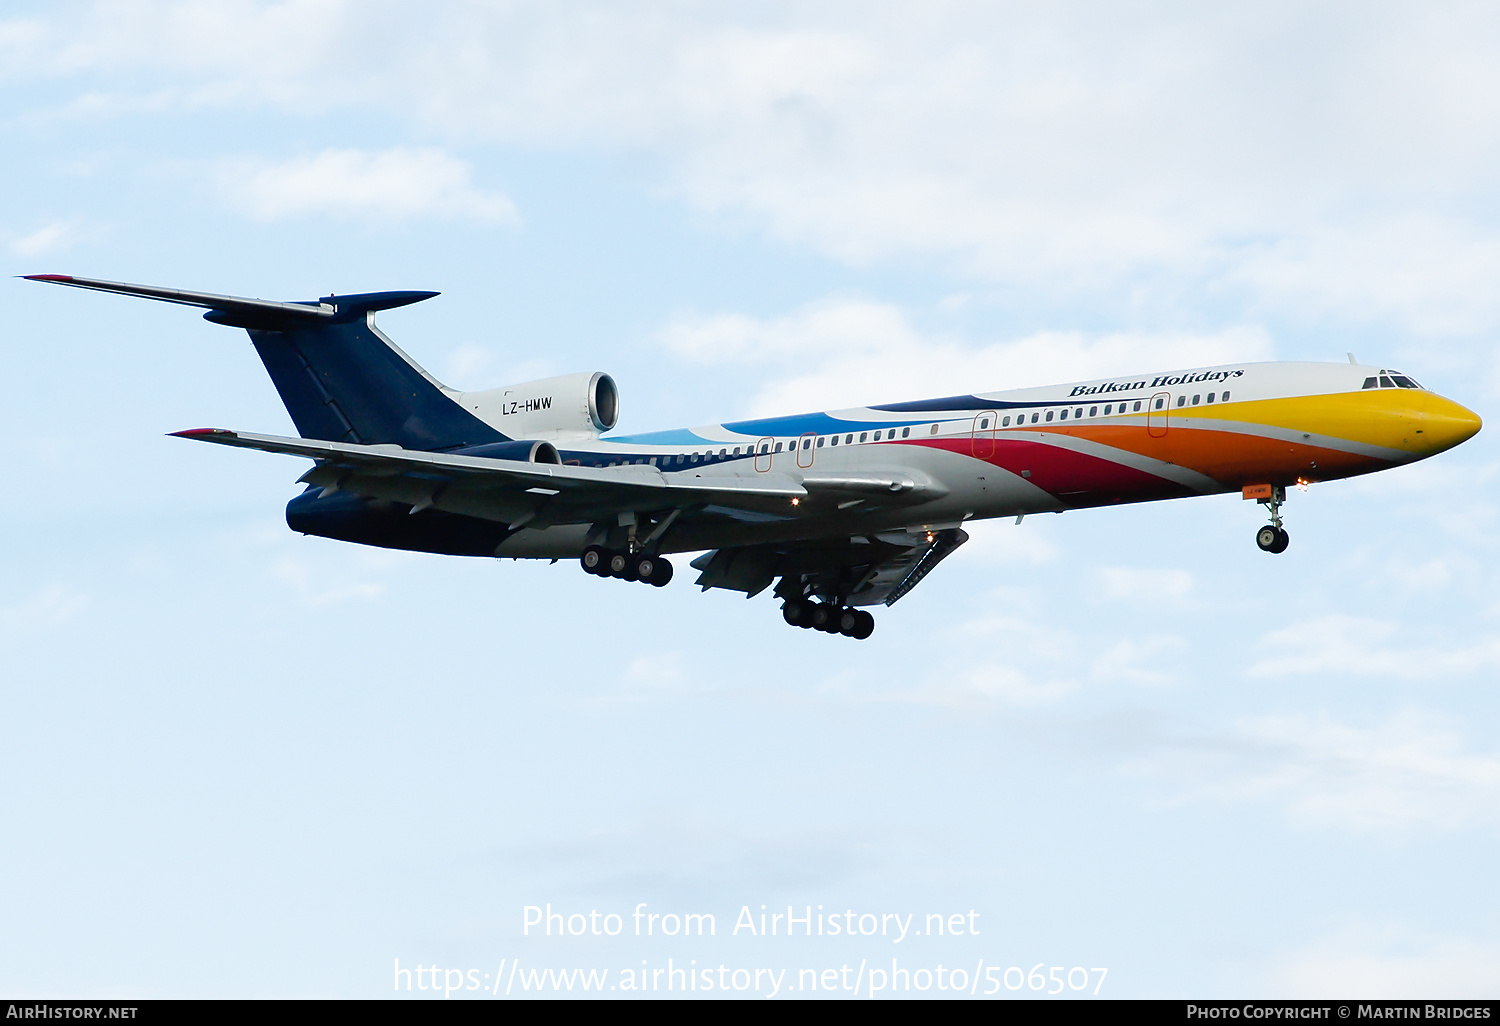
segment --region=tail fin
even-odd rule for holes
[[[33,275],[29,279],[207,308],[205,320],[246,329],[301,436],[308,438],[369,444],[396,444],[408,449],[433,450],[508,440],[506,436],[463,409],[440,384],[381,333],[374,324],[373,312],[407,305],[436,296],[436,292],[401,291],[324,297],[314,302],[284,303],[56,275]]]

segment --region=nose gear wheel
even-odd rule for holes
[[[1264,551],[1276,554],[1284,552],[1289,545],[1289,536],[1283,525],[1279,507],[1285,502],[1286,495],[1284,486],[1273,486],[1270,497],[1257,500],[1269,508],[1271,523],[1262,527],[1257,531],[1256,538],[1257,545]]]

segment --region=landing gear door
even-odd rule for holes
[[[759,440],[756,445],[754,464],[755,470],[762,473],[770,471],[772,467],[772,456],[774,448],[774,439],[767,437]]]
[[[1151,398],[1147,417],[1148,434],[1152,437],[1165,437],[1168,431],[1171,397],[1169,393],[1162,392],[1156,394]]]
[[[974,457],[980,459],[989,459],[994,455],[996,430],[998,422],[997,411],[981,411],[973,420],[971,452]]]

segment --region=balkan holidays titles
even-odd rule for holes
[[[1176,375],[1160,375],[1148,382],[1144,380],[1129,382],[1109,382],[1097,385],[1074,387],[1069,394],[1070,398],[1080,396],[1122,392],[1209,381],[1214,382],[1225,381],[1243,376],[1244,369],[1188,372]]]

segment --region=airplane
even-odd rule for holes
[[[863,640],[875,630],[869,605],[893,605],[966,541],[969,520],[1030,515],[1235,491],[1266,506],[1270,519],[1255,535],[1260,549],[1281,554],[1290,544],[1281,513],[1289,487],[1358,476],[1427,458],[1462,443],[1482,428],[1478,415],[1394,370],[1356,364],[1283,362],[1230,364],[609,437],[620,417],[620,391],[610,374],[584,372],[475,392],[459,392],[438,382],[375,327],[375,313],[433,298],[438,292],[382,292],[277,302],[49,274],[31,280],[206,308],[205,320],[246,330],[301,437],[205,428],[173,432],[176,437],[311,459],[302,490],[286,507],[286,524],[296,532],[374,546],[455,555],[578,560],[588,574],[663,586],[674,576],[668,554],[699,551],[697,585],[756,595],[773,586],[787,624]]]

